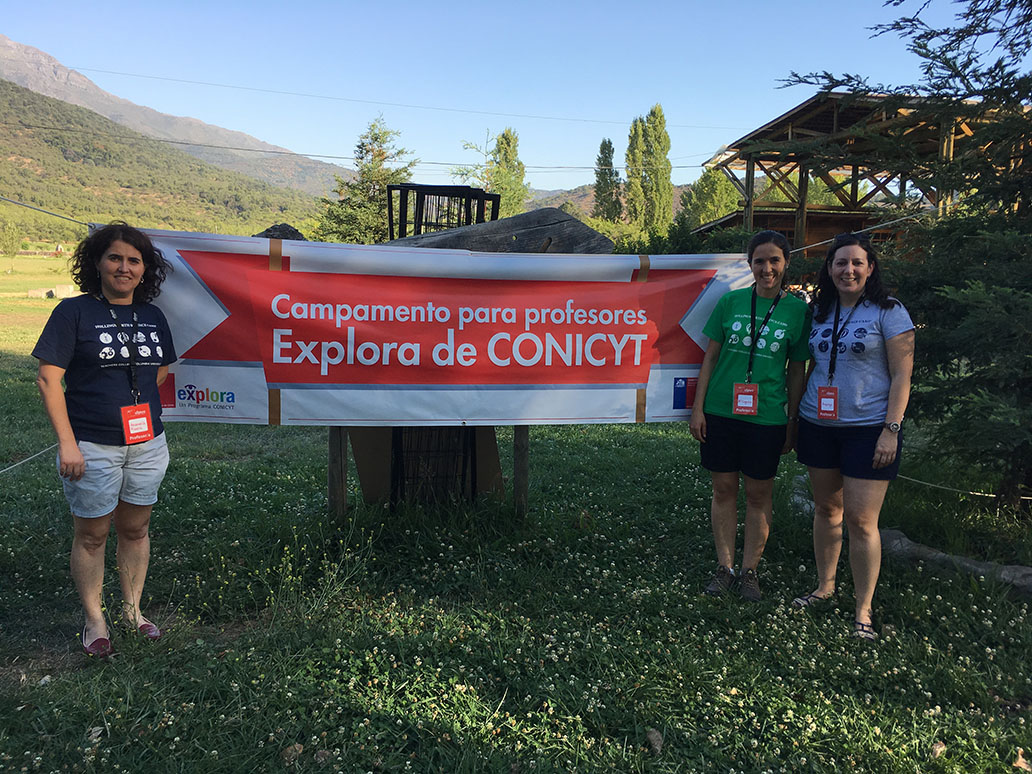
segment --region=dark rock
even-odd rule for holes
[[[274,225],[259,233],[252,236],[258,238],[281,239],[299,241],[308,241],[301,232],[289,224],[282,223]]]
[[[575,218],[555,208],[543,208],[523,214],[488,222],[397,239],[388,244],[441,249],[464,249],[483,252],[605,254],[612,253],[614,246],[612,241]]]

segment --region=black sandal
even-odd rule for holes
[[[791,605],[796,608],[803,609],[811,607],[818,607],[825,603],[831,602],[835,596],[835,591],[825,597],[812,592],[797,598],[793,599]]]
[[[856,639],[868,641],[873,641],[877,639],[878,635],[872,624],[864,623],[860,621],[854,621],[854,627],[852,636]]]

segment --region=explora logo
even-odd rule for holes
[[[225,392],[221,392],[208,388],[198,388],[190,384],[177,391],[177,399],[193,403],[235,403],[235,394],[231,391]]]

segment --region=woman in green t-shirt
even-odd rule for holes
[[[712,476],[711,522],[719,565],[704,592],[719,597],[735,584],[734,564],[739,478],[744,476],[746,499],[745,532],[739,592],[744,600],[759,601],[762,597],[756,572],[771,526],[773,480],[781,455],[793,449],[798,408],[805,381],[805,364],[809,357],[807,334],[809,327],[807,304],[784,289],[791,247],[783,234],[764,230],[751,238],[746,255],[755,280],[753,287],[730,291],[719,300],[703,332],[710,339],[701,368],[690,423],[690,432],[701,444],[701,462]]]

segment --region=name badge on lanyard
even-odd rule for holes
[[[125,444],[130,445],[154,439],[154,430],[149,403],[143,404],[131,405],[122,407],[121,412]]]
[[[139,333],[137,311],[132,308],[133,331],[128,335],[127,346],[129,357],[129,370],[130,392],[135,404],[120,407],[125,443],[129,445],[148,441],[154,438],[154,427],[149,403],[139,404],[140,393],[135,356],[135,346]],[[124,332],[123,327],[110,303],[106,303],[108,310],[120,332]]]
[[[828,386],[818,386],[818,418],[825,420],[839,420],[839,396],[838,387],[832,385],[836,369],[840,339],[846,334],[848,325],[854,313],[864,302],[863,293],[850,310],[844,322],[840,325],[841,302],[837,300],[835,316],[832,332],[828,374]]]
[[[758,339],[770,320],[775,309],[784,294],[782,290],[779,290],[758,328],[756,324],[757,293],[755,287],[752,292],[750,330],[751,337],[747,368],[747,381],[743,383],[733,383],[733,400],[732,411],[734,415],[749,416],[758,416],[759,398],[759,385],[752,382],[753,363]]]
[[[826,420],[838,420],[838,388],[834,386],[820,386],[818,389],[818,418]]]
[[[754,416],[758,414],[758,385],[749,383],[735,383],[733,387],[733,413],[736,415],[743,415]]]

